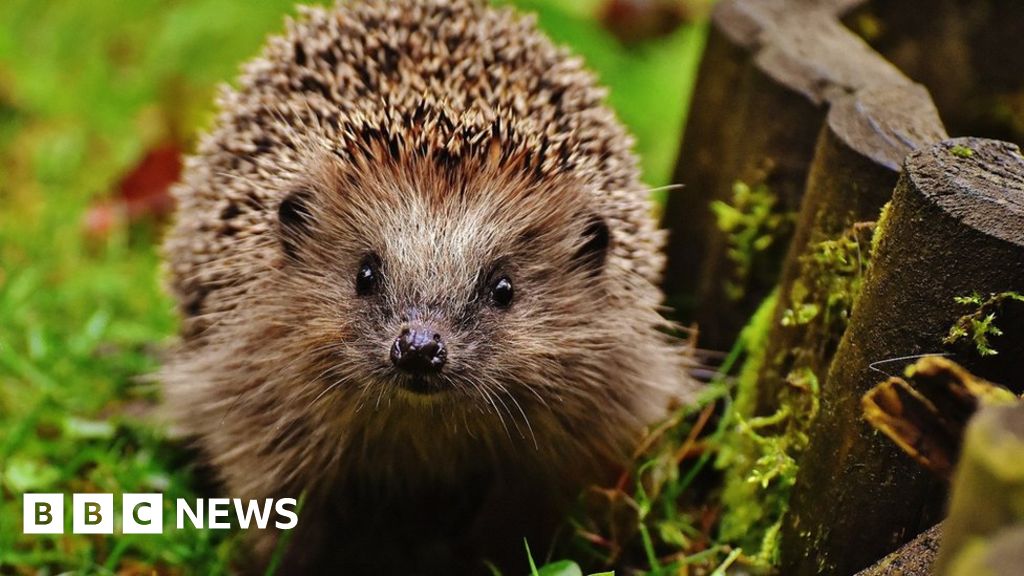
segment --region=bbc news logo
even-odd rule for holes
[[[180,530],[189,526],[197,528],[222,529],[232,528],[232,515],[239,529],[265,529],[270,526],[282,530],[289,530],[297,526],[296,498],[253,500],[221,498],[198,499],[194,502],[179,498],[175,502],[175,527]],[[120,532],[124,534],[162,534],[164,530],[164,514],[163,495],[158,493],[127,493],[122,495],[120,506]],[[113,494],[94,493],[80,494],[72,494],[71,506],[72,534],[114,534],[116,513]],[[65,495],[58,493],[29,493],[23,495],[23,533],[28,534],[64,534],[66,525],[64,512]]]

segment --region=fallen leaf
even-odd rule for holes
[[[180,177],[183,165],[181,148],[175,144],[163,144],[149,150],[136,166],[123,177],[117,185],[115,196],[99,202],[87,211],[84,218],[84,227],[89,236],[102,237],[109,235],[115,228],[148,219],[160,220],[170,214],[173,209],[173,199],[169,192],[170,188]]]

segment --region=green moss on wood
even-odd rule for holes
[[[998,354],[997,350],[991,346],[990,338],[1000,336],[1004,333],[995,323],[998,312],[1002,305],[1010,300],[1024,303],[1024,293],[1009,291],[995,294],[991,294],[986,298],[977,293],[966,296],[956,297],[956,302],[962,305],[972,307],[973,311],[960,317],[950,329],[948,334],[944,340],[945,344],[952,344],[969,339],[979,356],[990,356]]]
[[[874,226],[873,222],[855,225],[835,239],[822,241],[812,246],[809,252],[801,257],[801,275],[794,283],[790,291],[790,301],[782,317],[783,326],[806,325],[817,319],[822,324],[820,328],[829,334],[840,335],[845,328],[867,267],[870,251],[869,244],[865,239],[870,237]]]
[[[779,523],[796,475],[796,465],[790,454],[794,443],[806,443],[806,435],[794,432],[792,414],[803,409],[787,405],[771,416],[757,418],[753,414],[757,393],[758,375],[765,360],[764,355],[777,299],[777,292],[766,299],[741,334],[741,339],[749,354],[738,376],[735,408],[732,414],[732,432],[727,443],[720,450],[716,465],[727,473],[722,498],[724,512],[720,527],[720,538],[741,548],[766,566],[777,564]],[[796,383],[813,390],[811,402],[816,405],[817,380]]]
[[[891,200],[883,206],[875,223],[875,226],[873,231],[870,250],[871,254],[876,254],[879,243],[885,234],[885,230],[887,226],[891,210]]]
[[[955,145],[950,148],[950,153],[955,156],[961,158],[969,158],[973,156],[974,152],[971,148],[963,145]]]
[[[739,337],[740,344],[747,354],[746,359],[741,368],[737,381],[736,397],[734,411],[743,417],[748,417],[753,415],[757,391],[757,384],[758,372],[763,364],[767,341],[771,328],[772,316],[778,300],[778,290],[771,293],[761,304],[746,326],[742,330]]]
[[[730,299],[740,301],[743,297],[758,255],[766,251],[775,244],[776,239],[787,235],[794,219],[794,214],[779,212],[777,196],[763,183],[752,185],[737,180],[733,185],[731,202],[716,201],[710,206],[716,217],[718,227],[726,236],[728,244],[727,256],[733,265],[732,275],[725,279],[725,292]]]
[[[819,411],[820,381],[826,362],[821,361],[844,331],[868,265],[874,223],[858,223],[834,238],[813,243],[800,261],[801,275],[792,286],[780,321],[784,327],[797,327],[806,331],[801,348],[787,351],[778,358],[765,358],[765,344],[773,328],[770,324],[775,315],[771,299],[759,310],[743,333],[750,354],[738,377],[737,402],[732,442],[722,450],[717,463],[725,472],[725,486],[722,497],[724,510],[720,531],[721,540],[733,543],[766,564],[773,565],[778,561],[779,529],[798,470],[797,458],[808,445],[807,431]],[[772,414],[758,416],[754,413],[759,384],[758,379],[767,362],[775,363],[786,384],[779,395],[778,409]]]

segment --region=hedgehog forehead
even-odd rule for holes
[[[388,187],[379,188],[374,211],[385,216],[377,232],[386,244],[397,244],[396,248],[434,254],[429,260],[436,262],[475,263],[500,257],[514,251],[522,237],[547,235],[557,237],[570,227],[582,205],[581,190],[575,182],[554,180],[543,185],[536,185],[494,174],[481,177],[468,174],[459,177],[450,173],[441,177],[413,171],[393,179]]]
[[[455,218],[441,216],[437,214],[418,213],[414,219],[407,220],[396,212],[394,217],[379,230],[376,240],[393,292],[399,295],[414,296],[418,299],[442,300],[471,288],[485,271],[502,252],[502,245],[496,235],[475,224],[469,215],[461,215]]]
[[[334,214],[343,234],[357,242],[361,251],[377,253],[383,261],[393,290],[401,295],[422,294],[424,290],[446,290],[454,294],[476,287],[483,276],[523,258],[539,237],[545,251],[545,258],[556,261],[562,256],[568,257],[573,245],[565,240],[582,228],[580,215],[586,207],[586,189],[573,175],[549,178],[539,183],[514,171],[502,171],[501,167],[459,166],[438,167],[432,164],[405,163],[401,165],[382,166],[380,170],[336,177],[331,187],[329,211]]]
[[[573,171],[553,172],[540,178],[534,170],[523,170],[519,158],[503,161],[492,158],[465,158],[458,162],[444,163],[430,157],[407,156],[399,158],[379,158],[373,164],[334,163],[332,170],[320,173],[316,187],[322,190],[335,211],[344,215],[346,220],[367,225],[375,229],[408,230],[422,229],[428,225],[434,231],[449,230],[453,235],[470,238],[482,231],[484,237],[495,238],[543,230],[557,229],[586,210],[591,195],[588,182]]]

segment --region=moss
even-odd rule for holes
[[[884,237],[891,211],[891,206],[892,202],[890,201],[883,206],[875,223],[870,248],[870,254],[877,254],[877,250],[882,237]]]
[[[783,326],[792,326],[805,325],[809,323],[818,316],[821,309],[818,305],[812,302],[808,302],[809,290],[803,280],[799,278],[791,285],[790,294],[791,305],[783,313],[781,321]]]
[[[801,280],[795,283],[790,295],[791,302],[783,317],[783,325],[805,324],[817,319],[827,335],[839,335],[844,331],[864,277],[868,265],[875,226],[873,223],[860,223],[853,226],[835,239],[822,241],[812,246],[809,252],[801,257],[801,278],[811,281],[812,288],[806,287]]]
[[[727,256],[734,266],[733,275],[725,280],[726,294],[735,301],[743,297],[758,255],[773,246],[776,240],[788,232],[795,217],[791,214],[778,212],[778,197],[763,183],[752,185],[737,180],[732,187],[732,197],[730,202],[716,201],[712,203],[711,208],[715,215],[719,229],[726,235],[728,244]]]
[[[857,223],[835,238],[814,243],[800,259],[801,273],[790,289],[789,299],[780,321],[786,327],[798,327],[804,335],[801,348],[786,351],[778,358],[766,358],[766,344],[774,311],[763,305],[744,332],[749,356],[738,377],[735,420],[731,443],[719,456],[717,466],[726,471],[720,538],[756,554],[757,559],[772,566],[778,557],[778,532],[798,470],[796,459],[807,447],[809,427],[819,410],[821,360],[844,331],[870,259],[873,223]],[[778,408],[773,414],[759,416],[754,415],[760,375],[770,372],[765,370],[765,362],[775,362],[785,384],[778,394]]]
[[[807,424],[818,413],[820,384],[813,372],[804,368],[791,374],[787,384],[803,393],[788,395],[790,400],[769,416],[746,418],[736,415],[732,452],[723,451],[717,464],[728,471],[722,497],[724,511],[720,528],[720,538],[751,552],[759,562],[769,566],[777,564],[779,551],[779,529],[788,505],[789,496],[797,476],[798,468],[794,455],[803,451],[808,444]]]
[[[969,158],[973,156],[974,152],[971,148],[966,146],[960,145],[953,145],[949,150],[951,154],[957,157],[962,158]]]
[[[1024,303],[1024,294],[1012,291],[994,293],[985,298],[977,293],[955,298],[956,302],[961,305],[972,307],[973,311],[960,317],[950,329],[944,340],[944,344],[954,344],[963,340],[969,340],[977,353],[981,356],[990,356],[998,354],[997,350],[991,346],[990,337],[997,337],[1003,334],[1002,330],[994,324],[998,313],[1006,302],[1014,301]]]
[[[753,414],[754,404],[757,394],[757,377],[763,363],[767,347],[767,340],[770,332],[772,319],[778,299],[778,290],[771,293],[761,304],[755,312],[748,323],[742,330],[739,337],[740,344],[747,353],[747,358],[741,368],[737,381],[737,388],[734,411],[746,418]]]
[[[806,442],[806,436],[773,433],[778,427],[787,428],[794,410],[787,405],[771,416],[758,418],[753,415],[757,394],[758,376],[765,361],[767,343],[778,295],[776,290],[763,302],[741,334],[741,342],[749,353],[737,379],[736,401],[732,412],[729,438],[720,449],[715,467],[727,472],[722,496],[723,512],[719,536],[722,541],[733,543],[747,552],[756,555],[755,560],[768,567],[777,563],[780,520],[788,499],[789,490],[795,480],[797,466],[789,455],[792,442]]]

